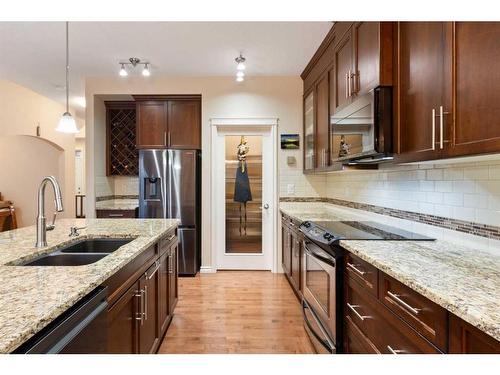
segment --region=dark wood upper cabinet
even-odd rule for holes
[[[456,156],[500,151],[500,70],[497,66],[500,60],[500,22],[456,22],[454,26],[454,56],[453,60],[454,70],[454,122],[452,122],[452,142],[449,152],[449,156]]]
[[[353,78],[354,73],[352,28],[349,28],[342,37],[339,38],[339,41],[334,50],[334,62],[333,60],[335,80],[334,78],[334,92],[335,104],[333,109],[334,113],[343,108],[351,103],[354,95]]]
[[[172,148],[197,149],[201,149],[201,105],[200,101],[188,101],[181,100],[177,101],[168,101],[168,146]]]
[[[201,149],[201,96],[197,95],[153,96],[145,96],[138,95],[134,96],[137,102],[137,148],[163,148],[186,149]]]
[[[106,113],[106,172],[108,176],[114,175],[123,176],[138,176],[138,152],[136,148],[136,104],[132,101],[105,101]]]
[[[399,63],[398,69],[397,122],[397,146],[399,154],[396,158],[400,161],[410,161],[436,159],[441,157],[448,135],[446,131],[446,126],[449,116],[445,117],[444,113],[450,110],[451,102],[450,59],[448,46],[450,39],[450,24],[445,22],[400,22],[398,26],[398,42],[397,51]],[[443,108],[443,115],[440,117],[440,108]]]
[[[137,148],[158,148],[167,147],[167,107],[166,102],[146,101],[146,102],[137,102],[137,134],[136,141]]]
[[[316,156],[316,168],[326,168],[329,164],[329,130],[330,118],[329,107],[330,91],[329,86],[330,82],[329,77],[329,71],[326,71],[316,84]]]

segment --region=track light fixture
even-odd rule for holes
[[[151,75],[150,68],[150,63],[148,62],[142,62],[139,58],[131,57],[133,58],[129,58],[128,62],[119,62],[120,67],[119,75],[123,77],[128,76],[128,72],[126,68],[126,65],[130,65],[135,68],[138,65],[144,65],[142,72],[143,77],[144,76],[149,76]]]
[[[246,68],[245,63],[246,59],[243,57],[241,53],[240,54],[235,60],[237,64],[237,68],[236,66],[237,71],[236,76],[236,80],[237,82],[241,82],[244,81],[244,77],[245,75],[244,71]]]

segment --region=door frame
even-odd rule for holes
[[[270,240],[272,245],[271,272],[278,272],[278,247],[277,222],[279,208],[278,205],[278,171],[278,118],[210,118],[211,132],[211,148],[212,152],[211,159],[211,204],[212,208],[211,217],[212,224],[211,243],[211,271],[205,270],[205,272],[216,272],[218,267],[218,249],[225,246],[225,199],[221,199],[220,196],[224,197],[225,187],[225,179],[222,184],[216,177],[219,173],[218,168],[219,157],[216,151],[219,134],[219,131],[226,132],[233,130],[237,132],[238,128],[253,131],[257,131],[262,130],[269,131],[271,137],[272,151],[273,171],[271,181],[271,193],[270,210],[272,227],[270,232],[272,236]],[[223,222],[224,226],[220,226],[214,224]]]

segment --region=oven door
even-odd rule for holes
[[[306,300],[302,300],[302,304],[304,320],[304,326],[306,331],[317,354],[332,354],[336,353],[336,349],[334,344],[324,328],[315,314],[311,309]]]
[[[336,300],[337,296],[336,285],[336,261],[332,256],[318,246],[308,240],[304,241],[303,278],[303,297],[335,345],[339,339],[338,334],[336,320]]]

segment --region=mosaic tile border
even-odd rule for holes
[[[137,199],[139,198],[138,195],[110,195],[106,196],[96,197],[96,202],[104,201],[108,200],[121,199]]]
[[[500,227],[490,225],[433,215],[425,214],[373,205],[331,198],[305,197],[281,197],[280,202],[323,202],[351,208],[363,210],[396,218],[409,220],[460,232],[491,239],[500,240]]]

